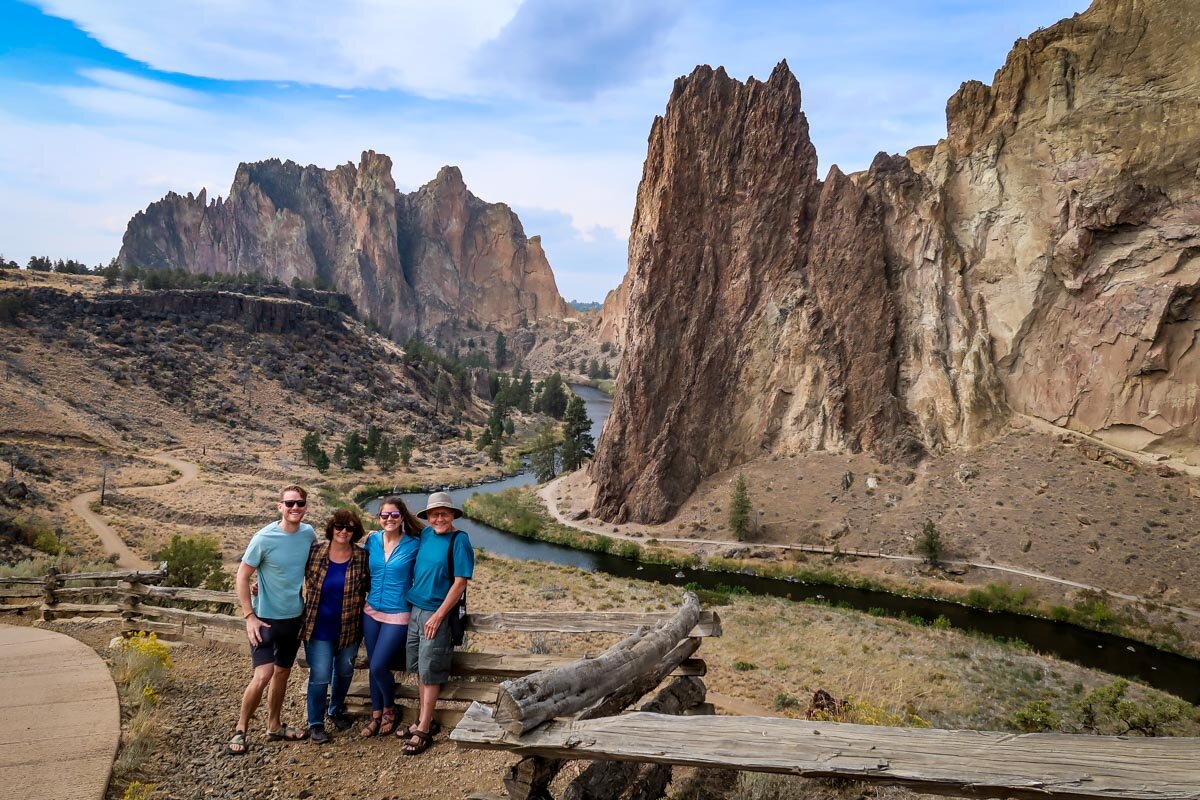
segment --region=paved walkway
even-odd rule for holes
[[[5,723],[0,733],[0,787],[27,800],[103,800],[121,733],[118,695],[107,666],[89,646],[62,634],[34,627],[0,626],[0,716]]]

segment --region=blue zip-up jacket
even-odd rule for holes
[[[364,544],[368,559],[370,575],[370,588],[366,600],[373,609],[385,613],[401,613],[410,611],[407,595],[413,581],[413,565],[420,546],[420,539],[404,535],[385,561],[383,530],[370,532]]]

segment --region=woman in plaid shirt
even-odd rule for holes
[[[312,742],[320,744],[331,740],[325,729],[325,719],[327,704],[330,718],[337,730],[345,730],[352,724],[345,712],[345,700],[353,675],[353,662],[362,638],[362,616],[370,578],[367,553],[354,545],[365,535],[362,523],[353,512],[341,508],[332,515],[325,528],[325,541],[314,542],[307,561],[304,586],[305,608],[300,636],[303,642],[310,672],[307,699],[307,724]],[[332,701],[328,696],[332,681]]]

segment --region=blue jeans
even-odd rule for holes
[[[305,652],[310,671],[307,696],[307,727],[324,725],[327,705],[330,716],[345,712],[345,699],[353,677],[353,662],[358,649],[357,643],[338,650],[334,641],[310,640],[304,642]],[[332,700],[329,699],[329,690],[332,682]]]
[[[364,614],[363,620],[364,638],[367,649],[369,664],[369,681],[373,711],[381,711],[395,706],[395,678],[393,674],[394,669],[404,670],[408,626],[380,622]]]

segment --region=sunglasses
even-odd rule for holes
[[[402,513],[398,511],[392,512],[380,512],[378,516],[382,520],[394,519],[398,520],[402,518]]]
[[[298,507],[302,508],[306,507],[306,500],[300,499],[302,500],[285,500],[281,501],[286,508]]]
[[[350,525],[343,525],[335,524],[331,527],[335,531],[341,531],[354,532],[354,526]]]

